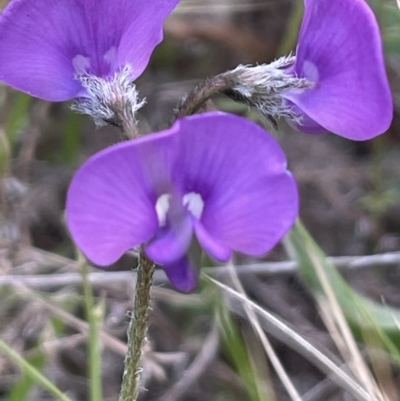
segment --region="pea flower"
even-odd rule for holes
[[[230,259],[233,251],[255,256],[263,255],[271,249],[291,227],[298,213],[298,195],[294,178],[286,169],[286,159],[278,143],[260,127],[240,117],[219,112],[211,112],[178,120],[170,129],[135,140],[117,144],[91,157],[77,172],[68,191],[66,207],[67,224],[73,239],[89,260],[100,266],[107,266],[118,260],[127,250],[142,245],[147,256],[162,266],[174,286],[184,292],[192,290],[196,285],[199,265],[199,245],[212,257],[224,263]]]
[[[364,140],[372,138],[386,131],[391,123],[393,112],[393,104],[384,64],[379,28],[373,13],[364,0],[305,0],[305,12],[300,32],[295,56],[282,57],[269,65],[261,65],[253,67],[242,66],[224,75],[232,81],[233,88],[230,94],[256,107],[265,115],[283,117],[293,126],[299,130],[308,133],[317,133],[329,131],[353,140]]]
[[[115,113],[114,105],[135,108],[141,107],[132,81],[142,74],[156,45],[162,40],[162,27],[164,20],[171,12],[179,0],[37,0],[11,0],[0,16],[0,81],[33,96],[50,101],[62,101],[79,98],[78,110],[92,115],[98,120],[112,120]]]

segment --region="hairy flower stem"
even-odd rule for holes
[[[269,64],[264,64],[253,66],[240,65],[236,68],[225,72],[205,81],[197,86],[190,95],[182,100],[177,107],[175,113],[175,119],[186,116],[206,111],[209,105],[208,100],[215,95],[222,94],[227,96],[236,102],[244,104],[256,110],[263,116],[267,118],[273,126],[278,127],[274,117],[283,117],[300,124],[302,117],[290,102],[286,100],[284,94],[291,91],[301,92],[312,88],[315,84],[306,79],[298,77],[290,71],[295,62],[295,57],[290,55],[281,58]]]
[[[133,302],[133,310],[130,315],[130,320],[128,330],[128,351],[125,358],[124,365],[124,373],[122,379],[121,391],[119,397],[119,401],[136,401],[139,395],[139,391],[140,379],[142,371],[142,360],[143,348],[145,344],[147,331],[150,305],[150,291],[155,267],[154,262],[149,259],[141,249],[139,255],[139,262],[136,277],[136,287],[135,296]],[[102,118],[110,124],[119,127],[122,133],[127,140],[135,139],[139,137],[139,133],[135,116],[135,112],[144,102],[137,103],[137,93],[133,85],[128,81],[121,85],[121,91],[120,95],[115,97],[114,101],[109,103],[107,110],[112,117],[108,120]],[[110,92],[113,97],[114,92],[112,89]],[[129,91],[133,92],[128,96]]]
[[[125,365],[121,390],[119,401],[136,401],[138,397],[139,391],[140,378],[142,370],[141,366],[142,352],[146,339],[146,335],[148,326],[148,322],[150,299],[150,292],[155,265],[151,260],[147,258],[142,251],[139,257],[139,263],[137,271],[136,292],[130,324],[128,330],[128,352],[125,359]]]
[[[223,75],[219,75],[215,77],[207,80],[198,85],[190,94],[179,103],[175,111],[173,120],[205,111],[204,108],[206,102],[212,97],[219,94],[224,94],[230,90],[232,86],[232,82]]]

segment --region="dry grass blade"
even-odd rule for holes
[[[33,288],[50,290],[56,288],[71,285],[81,285],[81,275],[76,272],[67,272],[69,273],[45,275],[44,274],[36,275],[9,275],[0,276],[0,286],[13,285],[16,283],[21,283]],[[386,267],[396,266],[400,265],[400,252],[387,253],[367,256],[338,257],[326,258],[338,268],[355,269],[361,269],[375,267],[379,266]],[[294,261],[286,261],[284,262],[270,262],[250,264],[236,266],[234,267],[238,275],[253,274],[257,274],[265,276],[274,276],[286,274],[291,274],[297,271],[299,265]],[[123,271],[121,272],[92,272],[87,275],[91,285],[107,283],[112,284],[135,284],[135,275],[130,271]],[[31,248],[34,252],[33,256],[38,262],[53,265],[62,268],[75,270],[79,267],[76,261],[48,252]],[[227,270],[225,266],[218,267],[202,268],[204,272],[215,277],[226,276]],[[154,278],[155,285],[167,282],[164,274],[161,270],[156,270]]]
[[[374,394],[379,400],[385,400],[386,398],[381,392],[378,387],[359,350],[338,301],[321,264],[318,258],[310,251],[310,255],[317,275],[328,301],[329,309],[335,324],[340,334],[342,346],[338,347],[343,350],[343,344],[345,348],[343,356],[355,375],[360,381],[370,394]],[[321,303],[321,298],[317,297],[317,301],[320,303],[321,309],[327,306],[326,302]],[[333,338],[338,338],[336,334]]]
[[[224,13],[240,12],[253,11],[260,10],[268,8],[271,4],[271,2],[261,1],[254,1],[248,5],[241,0],[214,0],[213,2],[207,3],[203,1],[193,0],[183,0],[174,12],[176,14],[186,14],[190,13],[194,14],[213,13],[217,12]]]
[[[260,322],[265,330],[295,350],[332,378],[338,385],[353,395],[357,400],[364,401],[376,401],[375,397],[371,395],[351,376],[342,369],[323,353],[297,333],[286,324],[276,317],[239,293],[233,289],[216,280],[206,276],[206,278],[216,285],[224,290],[227,295],[236,300],[240,301],[243,305],[247,305],[256,312],[262,320]]]
[[[278,376],[292,400],[295,401],[301,401],[301,398],[286,372],[275,352],[267,337],[261,327],[254,310],[245,302],[244,307],[250,323],[257,334]],[[230,262],[227,267],[233,283],[240,294],[247,299],[247,296],[235,270],[232,264]]]

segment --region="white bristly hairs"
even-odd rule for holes
[[[76,76],[88,93],[88,97],[78,99],[70,108],[80,113],[90,115],[98,126],[109,124],[120,127],[126,126],[128,122],[136,121],[135,114],[145,103],[145,99],[140,100],[138,94],[136,87],[132,79],[132,68],[128,65],[121,70],[110,77],[106,78],[102,78],[89,74],[82,74]]]
[[[293,75],[284,70],[291,67],[295,61],[295,56],[290,55],[281,58],[269,64],[265,64],[254,66],[250,66],[240,65],[236,68],[221,75],[227,79],[232,83],[230,95],[234,98],[239,98],[244,102],[257,109],[264,115],[282,117],[290,119],[295,122],[301,122],[301,117],[295,111],[282,95],[289,90],[303,90],[311,87],[315,84],[304,78],[299,78],[293,74]]]

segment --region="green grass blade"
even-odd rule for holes
[[[322,287],[315,269],[315,260],[322,267],[331,286],[334,292],[338,302],[354,334],[358,339],[362,339],[364,331],[369,330],[381,333],[383,342],[391,353],[395,352],[396,348],[393,344],[400,344],[400,332],[398,324],[400,321],[400,313],[397,309],[385,306],[371,300],[355,292],[347,283],[312,238],[299,220],[285,239],[285,244],[288,250],[298,262],[300,275],[306,285],[312,292],[323,293]],[[396,353],[398,357],[398,349]]]
[[[23,371],[22,377],[16,382],[13,385],[9,392],[8,401],[20,401],[28,399],[30,391],[35,387],[36,383],[33,377]],[[38,353],[27,359],[28,363],[38,370],[41,370],[44,366],[45,362],[45,358],[43,353]]]
[[[26,376],[31,378],[37,385],[39,385],[51,393],[53,396],[62,401],[74,401],[65,394],[52,383],[34,366],[25,359],[18,353],[10,347],[7,343],[0,339],[0,351],[2,352],[19,367]]]
[[[3,177],[4,175],[7,171],[9,167],[10,159],[11,155],[11,151],[9,142],[5,132],[2,130],[0,130],[0,177]]]
[[[28,111],[32,101],[32,97],[26,94],[22,93],[16,93],[14,99],[13,106],[6,122],[5,129],[8,140],[10,144],[14,144],[16,137],[19,132],[27,123],[27,119]]]
[[[300,354],[316,366],[323,372],[330,376],[339,386],[346,390],[358,400],[363,401],[373,401],[369,395],[358,382],[354,380],[353,376],[348,374],[347,369],[343,370],[334,356],[327,352],[323,352],[293,329],[285,322],[268,311],[262,308],[230,287],[210,277],[204,275],[204,277],[227,294],[229,298],[249,305],[258,315],[263,329]],[[241,316],[240,310],[232,303],[232,309]]]
[[[81,134],[83,122],[85,121],[85,117],[80,114],[70,112],[67,116],[64,126],[64,130],[62,138],[62,155],[64,164],[69,164],[73,163],[76,159],[81,149]]]
[[[239,328],[220,298],[216,298],[216,311],[218,318],[222,342],[225,351],[232,364],[240,376],[249,396],[249,401],[266,401],[275,399],[265,392],[265,386],[261,385],[265,378],[260,378],[256,369],[254,369],[255,365],[249,352],[248,351],[245,340]]]

